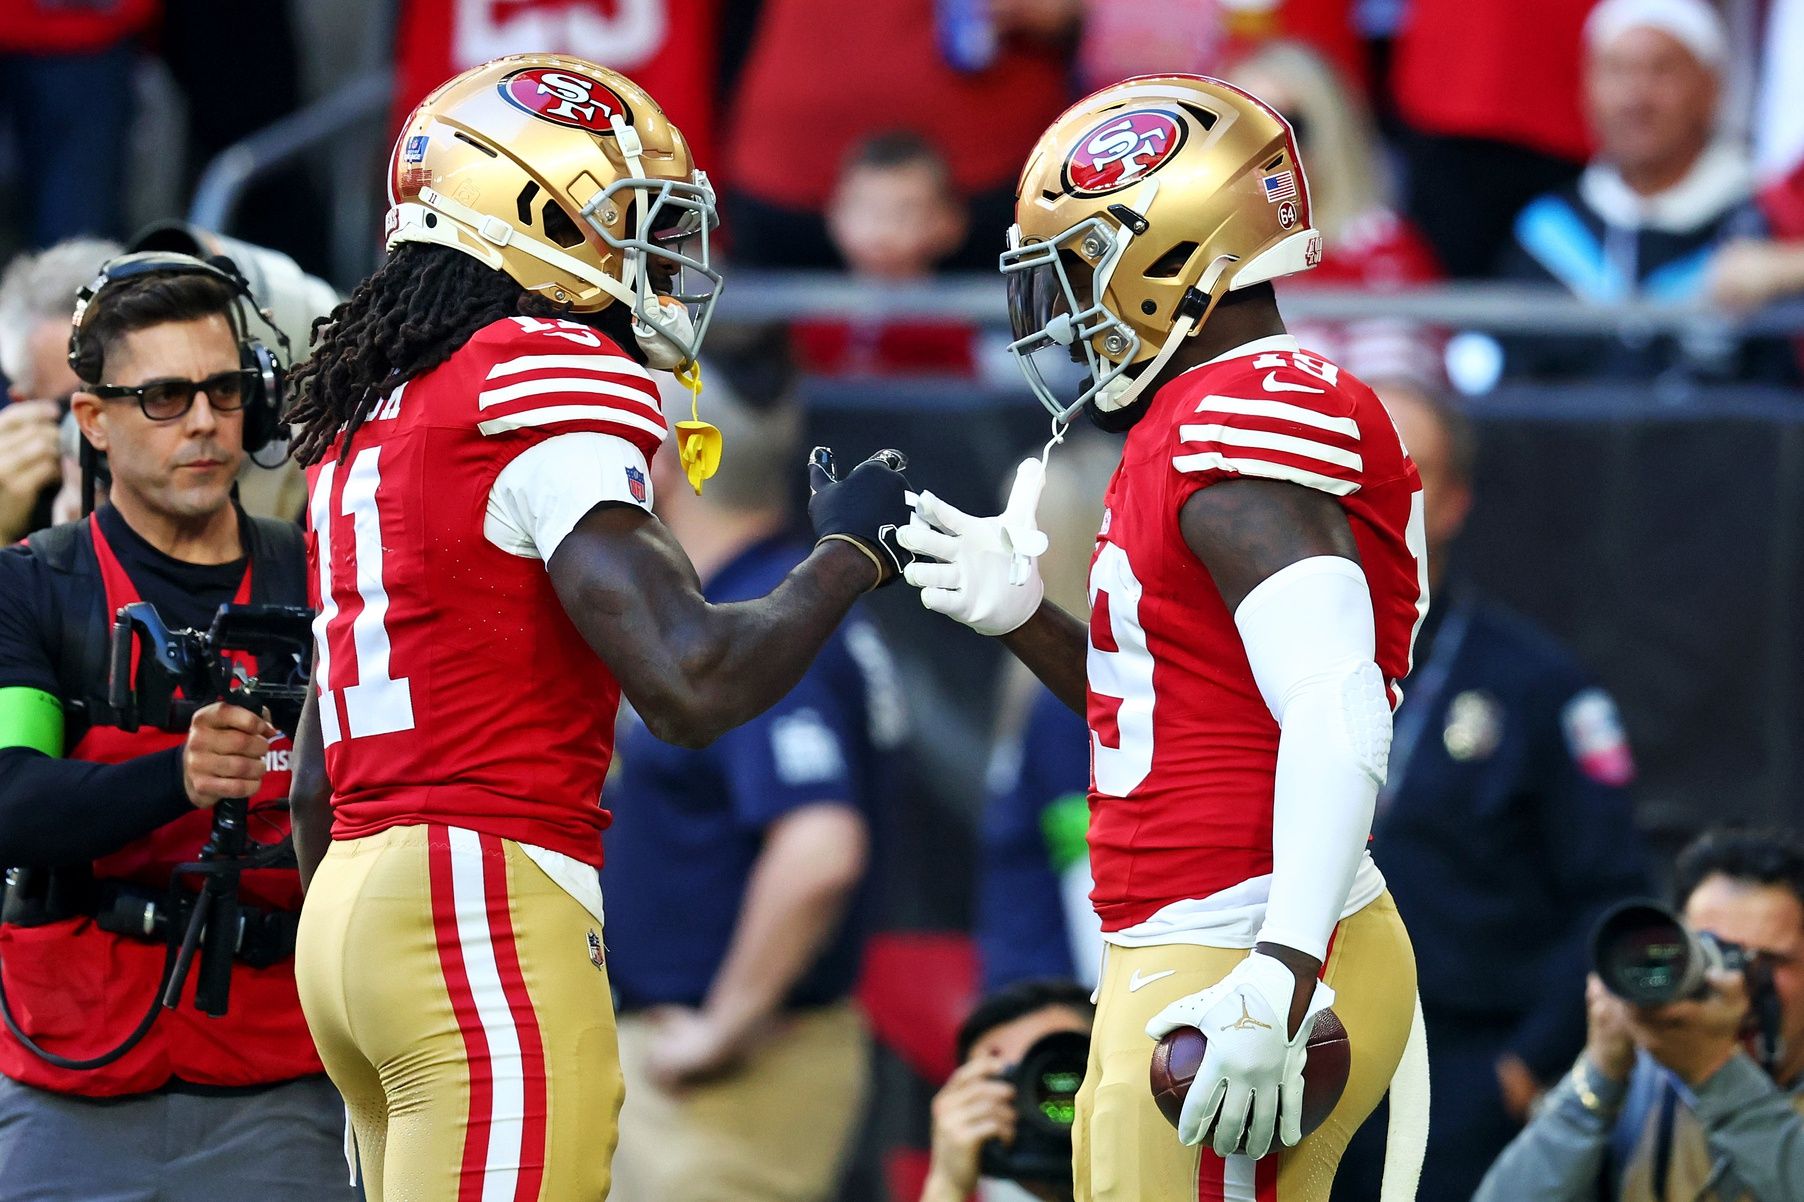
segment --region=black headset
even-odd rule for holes
[[[127,253],[104,262],[95,279],[77,294],[69,342],[68,363],[85,383],[98,383],[103,370],[103,347],[83,337],[85,320],[92,301],[109,285],[149,275],[185,274],[209,277],[227,285],[275,335],[285,357],[292,357],[291,344],[267,311],[260,307],[234,262],[222,255],[205,260],[190,255],[157,251]],[[235,303],[228,318],[239,349],[241,366],[250,373],[251,382],[244,398],[243,448],[251,456],[284,435],[281,420],[286,371],[285,362],[249,332],[244,315]]]

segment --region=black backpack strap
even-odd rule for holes
[[[29,536],[25,546],[52,574],[52,585],[58,609],[52,651],[65,710],[72,717],[81,714],[84,729],[88,705],[103,699],[111,618],[105,611],[105,592],[88,522],[84,520],[43,529]],[[71,722],[68,737],[72,744],[80,734]]]
[[[251,602],[255,604],[303,605],[307,602],[305,545],[300,527],[291,522],[271,518],[251,517],[247,540],[253,564]]]

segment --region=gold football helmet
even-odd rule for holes
[[[1308,187],[1291,128],[1273,108],[1227,82],[1199,76],[1175,74],[1131,78],[1102,90],[1072,106],[1049,127],[1031,153],[1018,185],[1016,216],[1000,266],[1008,280],[1014,342],[1010,345],[1038,398],[1063,422],[1090,401],[1103,412],[1127,408],[1226,292],[1316,266],[1322,238],[1311,226]],[[1060,396],[1058,374],[1042,363],[1080,356],[1090,377],[1075,400]]]
[[[714,194],[704,173],[695,169],[687,142],[647,92],[614,71],[580,59],[552,54],[522,54],[497,59],[458,75],[433,91],[410,116],[391,154],[387,246],[412,241],[450,246],[504,272],[524,288],[584,314],[618,302],[631,307],[635,335],[654,367],[673,368],[694,362],[722,279],[710,261],[709,237],[718,221]]]

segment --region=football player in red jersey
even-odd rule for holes
[[[1419,476],[1373,391],[1287,336],[1268,281],[1315,265],[1321,250],[1291,129],[1267,104],[1216,79],[1162,75],[1125,81],[1079,102],[1046,131],[1024,170],[1004,266],[1019,355],[1034,390],[1062,424],[1081,410],[1126,437],[1093,557],[1087,622],[1045,603],[1032,559],[1045,544],[1034,524],[1040,461],[1026,462],[1002,516],[976,519],[924,493],[902,544],[923,557],[906,570],[927,605],[1003,642],[1091,727],[1091,864],[1106,943],[1095,1037],[1073,1139],[1079,1200],[1206,1199],[1323,1202],[1347,1139],[1387,1090],[1412,1031],[1414,964],[1407,936],[1365,846],[1390,742],[1390,718],[1427,603]],[[1315,1015],[1331,1004],[1350,1035],[1351,1077],[1334,1113],[1305,1139],[1299,1126],[1305,1041]],[[1181,1025],[1201,1028],[1209,1046],[1174,1135],[1147,1088],[1152,1040]],[[1075,397],[1061,396],[1045,350],[1088,369]],[[1392,1197],[1414,1191],[1407,1155],[1386,1187]]]
[[[697,487],[708,470],[710,427],[666,419],[651,372],[693,366],[719,275],[708,260],[715,197],[682,138],[650,97],[624,77],[579,59],[527,54],[460,74],[426,99],[403,130],[391,161],[390,257],[325,324],[298,381],[298,456],[310,465],[309,558],[317,593],[314,678],[298,744],[293,818],[307,894],[298,941],[301,1002],[328,1071],[347,1101],[371,1199],[598,1199],[606,1195],[620,1089],[597,872],[607,814],[598,804],[621,694],[665,740],[697,746],[780,699],[859,595],[895,575],[898,561],[884,534],[909,518],[898,455],[882,452],[837,482],[823,450],[811,468],[817,550],[766,598],[730,605],[707,605],[684,553],[651,513],[651,457],[680,453]]]

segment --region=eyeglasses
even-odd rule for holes
[[[205,392],[212,408],[219,413],[241,410],[255,374],[251,369],[234,369],[199,380],[159,380],[142,386],[96,385],[87,390],[104,399],[134,399],[147,419],[158,422],[172,421],[187,415],[198,392]]]

